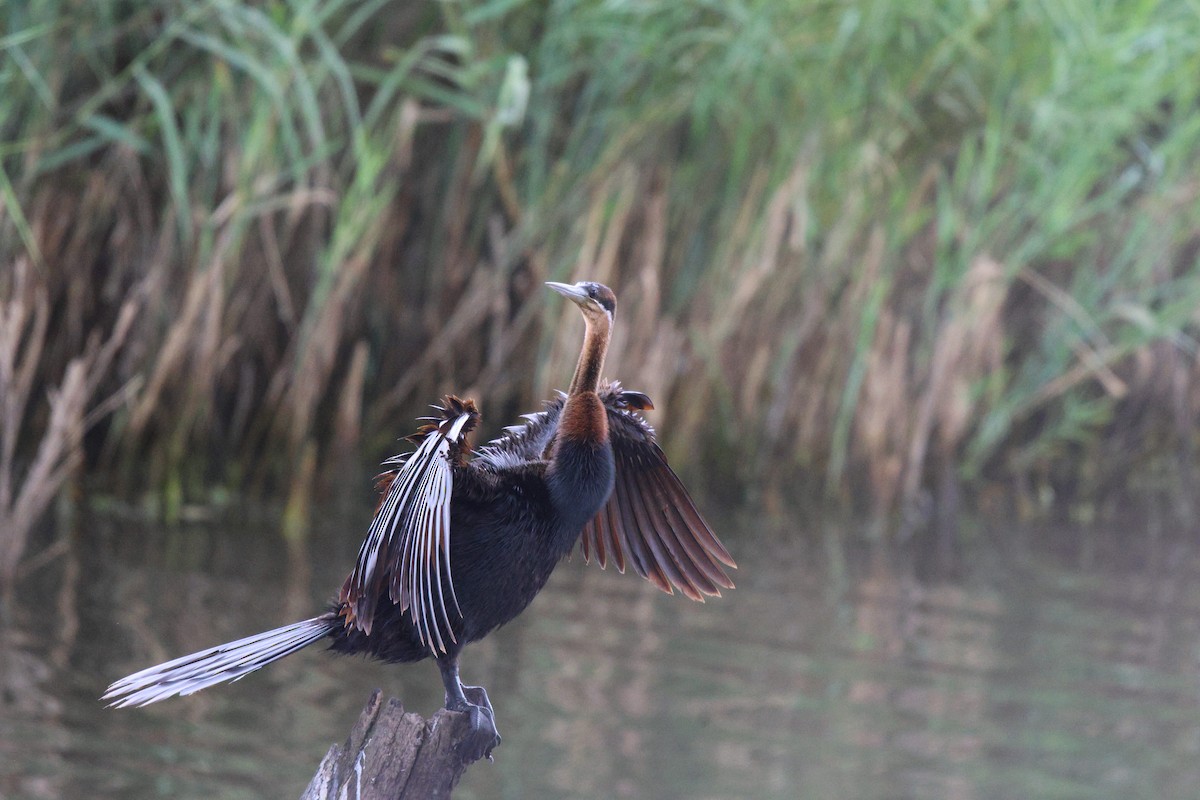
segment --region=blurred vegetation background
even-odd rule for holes
[[[74,474],[117,496],[151,498],[166,516],[224,486],[251,494],[290,493],[294,512],[315,484],[364,452],[385,455],[422,407],[449,390],[479,397],[492,432],[568,379],[581,333],[577,318],[540,287],[544,279],[596,279],[615,287],[621,306],[609,372],[655,398],[669,455],[699,486],[769,505],[825,496],[887,517],[969,488],[977,497],[999,487],[1031,505],[1115,496],[1131,482],[1189,473],[1200,397],[1197,340],[1200,300],[1200,13],[1188,2],[890,2],[886,0],[412,0],[43,1],[0,5],[0,531],[0,573],[12,573],[28,529]]]

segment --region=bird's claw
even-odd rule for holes
[[[456,702],[447,703],[448,710],[463,712],[468,714],[469,731],[465,739],[457,745],[457,753],[468,763],[484,758],[494,762],[492,752],[501,742],[501,738],[496,728],[493,709],[484,687],[470,686],[462,686],[463,696]]]
[[[478,705],[471,703],[464,710],[468,715],[469,732],[462,742],[457,745],[457,752],[466,762],[473,762],[482,758],[494,761],[492,752],[501,742],[501,738],[495,726],[494,713],[490,706]]]

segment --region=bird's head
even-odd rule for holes
[[[573,285],[549,281],[546,285],[569,299],[579,306],[585,317],[590,320],[597,320],[604,317],[611,324],[615,314],[616,298],[612,290],[602,284],[589,281],[582,281]]]

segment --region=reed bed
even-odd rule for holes
[[[671,457],[730,493],[772,502],[823,493],[885,514],[921,506],[930,489],[1015,484],[1029,497],[1089,497],[1123,484],[1136,466],[1191,454],[1200,395],[1197,365],[1200,19],[1186,2],[945,4],[795,0],[398,2],[326,0],[93,3],[48,2],[4,5],[0,158],[0,295],[9,328],[3,385],[1,517],[30,480],[44,509],[66,474],[37,468],[44,447],[118,495],[153,495],[168,515],[220,485],[307,499],[313,481],[362,449],[383,454],[417,408],[449,390],[479,395],[494,427],[568,376],[579,333],[574,319],[540,289],[542,280],[589,277],[613,285],[622,303],[612,371],[657,400]]]

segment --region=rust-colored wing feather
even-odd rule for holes
[[[362,545],[355,566],[343,587],[340,599],[346,623],[370,634],[376,607],[386,592],[390,600],[408,611],[422,642],[435,654],[446,651],[446,641],[455,641],[446,601],[458,613],[450,566],[450,510],[454,467],[464,463],[468,435],[480,418],[473,402],[447,396],[441,412],[409,439],[418,445],[417,450],[384,463],[400,467],[394,473],[385,473],[379,487],[385,488],[378,509]]]
[[[668,463],[651,427],[637,411],[654,407],[643,393],[624,391],[616,383],[600,392],[608,412],[609,430],[616,466],[614,492],[605,506],[584,528],[581,542],[585,560],[595,558],[603,569],[610,559],[622,573],[629,562],[638,573],[669,594],[676,588],[691,599],[703,601],[704,596],[720,596],[720,589],[734,586],[722,566],[737,567],[731,556],[700,515],[685,488]]]

